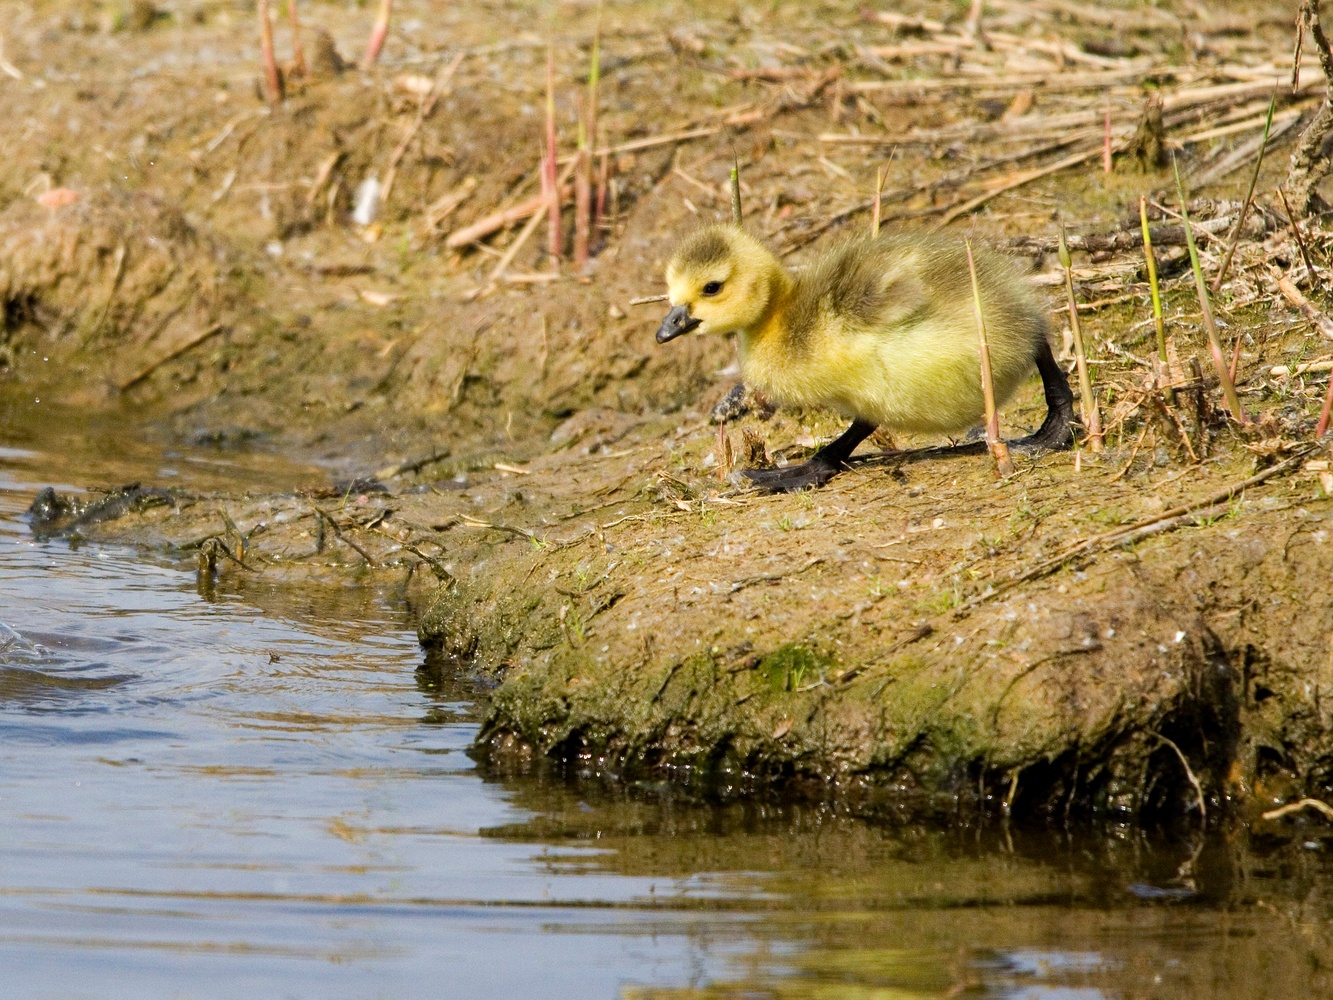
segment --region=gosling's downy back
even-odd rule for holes
[[[929,234],[885,233],[877,237],[854,236],[828,249],[795,275],[785,321],[793,341],[802,341],[813,328],[877,333],[891,341],[924,324],[971,346],[976,340],[971,282],[964,245],[960,240]],[[975,248],[974,253],[987,331],[1000,343],[1037,344],[1046,334],[1045,314],[1008,257],[987,249]]]

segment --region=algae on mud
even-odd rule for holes
[[[29,418],[56,399],[207,446],[278,448],[323,463],[347,484],[389,465],[418,466],[377,492],[190,495],[78,531],[163,548],[213,574],[352,580],[390,573],[422,600],[444,581],[421,637],[451,663],[492,683],[483,749],[499,760],[551,754],[610,770],[667,773],[742,788],[778,783],[866,804],[1132,816],[1197,813],[1196,779],[1214,818],[1230,803],[1248,812],[1333,785],[1329,708],[1328,495],[1312,453],[1309,466],[977,604],[978,598],[1079,541],[1219,492],[1308,441],[1322,386],[1268,368],[1307,359],[1319,344],[1268,289],[1267,265],[1298,266],[1278,216],[1260,211],[1217,302],[1240,337],[1241,392],[1264,417],[1247,436],[1217,417],[1211,384],[1183,377],[1178,409],[1156,410],[1140,346],[1150,334],[1137,251],[1116,241],[1078,261],[1074,276],[1108,409],[1105,457],[1043,456],[998,485],[975,456],[901,451],[860,465],[818,494],[759,499],[718,482],[707,410],[731,382],[726,345],[690,342],[669,353],[651,349],[653,317],[633,312],[630,299],[656,290],[666,248],[701,219],[724,217],[732,144],[709,129],[737,128],[751,220],[793,251],[858,211],[893,134],[913,136],[889,167],[903,225],[934,218],[1023,159],[1027,111],[1049,121],[1083,112],[1088,95],[1030,84],[1026,105],[1007,83],[938,100],[906,87],[943,56],[891,54],[899,29],[856,12],[782,4],[761,18],[676,3],[660,16],[680,30],[643,29],[643,4],[610,5],[603,28],[603,128],[615,141],[697,136],[616,156],[618,211],[584,279],[490,286],[486,252],[452,252],[422,220],[428,206],[476,181],[450,221],[462,227],[534,190],[545,48],[524,5],[446,11],[420,1],[400,6],[419,26],[389,39],[383,72],[313,78],[272,112],[252,93],[256,64],[230,4],[198,4],[199,16],[128,36],[90,31],[78,4],[38,3],[6,38],[42,83],[7,84],[15,118],[41,127],[0,134],[0,236],[14,251],[4,264],[3,392]],[[988,187],[977,239],[1051,235],[1054,207],[1085,234],[1138,230],[1137,199],[1169,184],[1165,175],[1069,170],[999,193]],[[1143,78],[1173,93],[1194,84],[1244,89],[1223,22],[1168,4],[1135,12],[1191,25],[1206,43],[1184,54],[1160,29],[1127,32],[1142,54],[1106,55],[1134,81],[1106,92],[1121,116],[1139,115]],[[377,229],[349,222],[351,190],[384,168],[418,108],[393,75],[446,66],[460,50],[469,54],[405,158]],[[835,428],[826,414],[750,414],[740,426],[782,461],[798,459]],[[1213,106],[1166,115],[1167,138],[1224,130],[1181,151],[1186,171],[1226,161],[1236,120]],[[995,12],[992,28],[1053,33],[1085,57],[1106,31],[1032,7]],[[1177,261],[1162,261],[1175,372],[1203,345]],[[1286,7],[1273,3],[1250,19],[1253,48],[1272,64],[1289,58]],[[369,12],[310,3],[304,20],[333,31],[343,51],[368,28]],[[581,7],[558,25],[558,49],[577,67],[596,13]],[[30,199],[42,181],[84,192],[75,205],[39,212]],[[1035,425],[1041,404],[1033,383],[1004,415],[1007,428]],[[1235,178],[1218,176],[1207,224],[1223,232]],[[532,276],[548,264],[534,241],[516,260]],[[1005,58],[1003,46],[958,52],[962,61]],[[179,355],[173,351],[219,322],[222,334]],[[947,21],[950,5],[922,7]]]
[[[667,519],[655,530],[640,526],[628,544],[606,532],[592,558],[575,562],[507,546],[490,559],[480,579],[449,587],[422,623],[423,640],[498,677],[481,738],[493,753],[523,749],[584,761],[591,770],[668,772],[745,788],[780,780],[861,800],[951,811],[962,801],[979,808],[1062,814],[1070,810],[1134,817],[1196,809],[1195,776],[1212,805],[1266,806],[1297,792],[1326,788],[1333,759],[1326,691],[1333,677],[1328,651],[1333,605],[1326,595],[1304,593],[1303,580],[1321,571],[1322,543],[1292,547],[1293,535],[1327,532],[1328,504],[1286,494],[1245,499],[1222,525],[1189,528],[1107,556],[966,610],[948,592],[934,608],[908,575],[896,583],[869,574],[877,519],[838,508],[866,489],[864,482],[813,507],[820,522],[802,529],[801,551],[827,553],[819,567],[742,595],[726,577],[742,577],[746,565],[795,562],[761,531],[746,559],[717,553],[745,532],[743,512],[721,511],[714,527],[685,533]],[[1071,477],[1051,475],[1051,459],[1028,468],[1027,499],[1052,497]],[[993,557],[992,573],[1041,551],[1041,541]],[[947,491],[940,510],[956,510],[967,502],[965,489]],[[555,591],[513,586],[518,578],[540,581],[543,569]],[[559,585],[573,577],[593,578],[585,594]],[[967,524],[936,529],[957,544]],[[648,564],[629,574],[621,567],[638,552]]]

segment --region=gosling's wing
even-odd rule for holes
[[[919,255],[912,253],[895,253],[881,241],[853,240],[832,249],[815,262],[801,275],[788,322],[793,334],[816,329],[841,337],[890,336],[923,320],[932,310],[932,295],[924,278]]]

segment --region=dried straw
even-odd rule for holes
[[[1211,356],[1231,415],[1242,425],[1248,425],[1249,420],[1242,407],[1226,363],[1212,312],[1207,286],[1204,280],[1198,251],[1194,239],[1179,168],[1173,155],[1172,160],[1184,224],[1185,234],[1205,329],[1208,336]]]
[[[1065,284],[1073,338],[1082,405],[1082,419],[1087,430],[1089,443],[1093,452],[1101,452],[1104,446],[1100,417],[1097,401],[1090,382],[1086,354],[1072,281],[1072,263],[1065,236],[1064,226],[1062,222],[1059,240],[1059,259],[1065,274]]]
[[[264,71],[265,95],[270,104],[277,105],[282,99],[282,86],[275,58],[269,0],[258,0],[257,9],[260,25],[262,66]]]
[[[970,239],[965,244],[973,293],[974,315],[978,333],[981,378],[985,412],[985,429],[988,448],[994,460],[998,474],[1002,477],[1012,476],[1015,471],[1005,443],[1000,436],[988,342],[981,303],[979,284]]]

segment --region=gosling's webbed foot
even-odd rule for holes
[[[1053,432],[1049,432],[1045,427],[1030,435],[1007,442],[1009,447],[1026,452],[1033,452],[1066,450],[1073,445],[1073,436],[1071,427],[1066,423],[1062,428],[1058,428]]]
[[[738,383],[711,409],[709,419],[711,424],[724,424],[732,422],[750,413],[755,413],[761,420],[768,420],[776,410],[774,404],[757,391],[743,383]]]
[[[742,383],[737,383],[710,411],[710,424],[725,424],[740,418],[750,411],[750,403],[746,386]]]
[[[807,462],[780,469],[744,469],[739,472],[758,489],[770,493],[798,492],[823,486],[842,469],[841,463],[833,464],[816,456]]]
[[[845,467],[845,462],[857,445],[875,430],[875,425],[858,419],[837,439],[820,449],[804,464],[783,469],[740,470],[757,488],[768,492],[796,492],[823,486]]]
[[[1009,442],[1010,446],[1024,451],[1065,450],[1072,446],[1074,440],[1073,427],[1078,422],[1071,405],[1065,405],[1049,409],[1046,417],[1039,429],[1031,435]]]
[[[1035,362],[1042,379],[1047,410],[1047,414],[1040,428],[1032,435],[1010,442],[1011,446],[1024,450],[1061,450],[1069,448],[1073,443],[1073,426],[1078,422],[1074,412],[1073,397],[1066,375],[1059,367],[1047,342],[1043,338],[1036,353]]]

